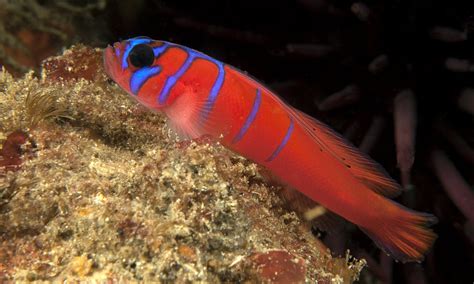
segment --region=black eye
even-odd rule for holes
[[[139,45],[134,46],[130,52],[129,55],[129,60],[131,64],[135,67],[139,68],[143,67],[150,66],[153,64],[155,58],[154,55],[153,48],[145,44],[137,44]]]

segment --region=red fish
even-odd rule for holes
[[[421,261],[437,236],[427,227],[437,221],[433,215],[413,211],[389,199],[400,193],[400,186],[386,174],[382,167],[361,152],[324,124],[288,105],[268,89],[238,69],[192,49],[173,43],[138,37],[116,43],[106,48],[104,54],[104,63],[107,74],[136,100],[150,109],[163,112],[168,118],[173,128],[182,136],[192,139],[204,136],[212,137],[231,150],[267,168],[271,173],[309,198],[357,225],[364,231],[384,250],[399,261]]]

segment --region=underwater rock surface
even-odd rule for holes
[[[268,185],[255,164],[230,152],[220,145],[208,145],[205,141],[179,142],[167,130],[164,117],[150,112],[131,101],[107,78],[102,69],[101,50],[76,45],[60,56],[45,60],[40,79],[29,73],[23,79],[15,79],[3,69],[0,75],[0,140],[2,147],[0,163],[0,278],[20,281],[77,279],[88,280],[136,280],[183,283],[188,281],[221,282],[315,283],[350,283],[357,279],[366,262],[350,258],[333,258],[327,249],[311,232],[309,226],[294,213],[285,209],[285,202],[278,194],[279,188]],[[25,133],[17,139],[10,138],[12,133]]]

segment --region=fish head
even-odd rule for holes
[[[165,80],[166,75],[162,71],[163,67],[158,62],[160,57],[167,48],[167,43],[163,41],[153,40],[147,37],[137,37],[118,42],[105,48],[103,56],[104,66],[107,75],[112,79],[133,98],[142,104],[153,110],[159,110],[166,105],[159,101],[158,96],[161,87],[159,83]]]

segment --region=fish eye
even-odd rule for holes
[[[150,66],[153,64],[155,58],[153,48],[146,44],[139,44],[135,46],[134,46],[130,52],[129,57],[129,61],[133,66],[138,68]]]

